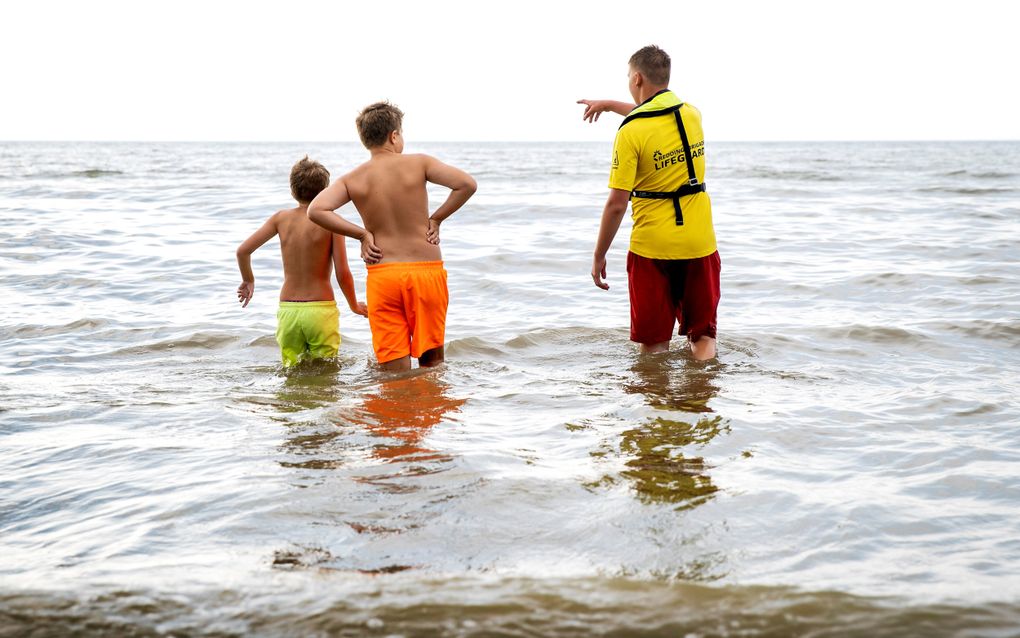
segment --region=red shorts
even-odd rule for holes
[[[705,257],[686,260],[650,259],[628,251],[627,267],[631,307],[631,340],[643,344],[661,343],[670,340],[675,322],[679,321],[679,335],[687,335],[692,342],[703,336],[716,338],[717,309],[720,297],[720,281],[721,261],[718,251]]]

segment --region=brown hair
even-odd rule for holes
[[[292,166],[290,177],[290,184],[293,197],[300,202],[306,203],[310,202],[323,190],[329,185],[330,172],[318,162],[309,159],[307,155]]]
[[[391,132],[401,130],[403,113],[400,109],[387,101],[372,104],[364,108],[355,121],[361,140],[365,147],[370,149],[385,144]]]
[[[666,86],[670,79],[671,61],[669,55],[656,45],[649,45],[640,49],[632,55],[629,61],[630,66],[641,73],[651,84]]]

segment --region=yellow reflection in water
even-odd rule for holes
[[[659,412],[640,425],[621,432],[617,446],[609,442],[591,455],[601,458],[617,456],[623,460],[625,468],[616,476],[606,475],[594,485],[614,485],[621,477],[628,481],[643,502],[676,504],[680,510],[690,508],[709,501],[718,490],[708,473],[710,467],[702,457],[692,454],[694,448],[702,447],[722,432],[728,431],[728,423],[719,415],[713,415],[709,403],[719,390],[714,381],[719,369],[718,365],[690,362],[679,368],[671,365],[661,357],[640,357],[629,370],[634,374],[624,385],[625,392],[642,395],[649,407]]]

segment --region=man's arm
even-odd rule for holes
[[[606,260],[609,249],[618,231],[619,227],[626,212],[631,192],[613,188],[608,195],[601,220],[599,232],[594,252],[592,269],[591,274],[596,286],[605,290],[609,290],[609,285],[604,280],[606,276]]]
[[[334,211],[352,200],[342,177],[319,193],[309,205],[307,211],[308,218],[318,225],[334,233],[353,238],[358,240],[362,243],[361,254],[364,261],[369,264],[377,263],[382,257],[382,251],[374,244],[374,236],[367,230],[345,220]]]
[[[367,317],[367,304],[358,302],[353,277],[348,264],[345,243],[345,237],[337,234],[332,234],[332,257],[337,281],[350,309],[356,314]]]
[[[468,173],[443,163],[434,157],[424,156],[426,164],[426,181],[450,188],[451,192],[445,202],[430,216],[427,233],[427,239],[430,243],[439,244],[439,225],[462,206],[477,191],[477,183]]]
[[[583,119],[592,123],[598,121],[599,117],[602,112],[610,111],[623,116],[627,115],[637,106],[633,103],[608,100],[594,100],[582,99],[577,101],[578,104],[584,104],[586,108],[583,115]]]
[[[254,276],[251,264],[251,254],[277,234],[276,215],[274,214],[254,233],[237,248],[236,255],[238,266],[242,277],[242,281],[237,290],[238,300],[242,304],[242,308],[247,306],[253,296],[254,290]]]

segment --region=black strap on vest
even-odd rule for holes
[[[629,122],[638,118],[658,117],[672,113],[675,117],[682,144],[684,156],[688,172],[688,183],[682,185],[674,191],[668,192],[646,191],[632,190],[631,197],[654,199],[671,199],[674,207],[676,225],[681,227],[684,223],[680,202],[681,197],[707,191],[705,184],[698,181],[693,163],[693,159],[688,138],[680,112],[683,103],[665,109],[633,113],[627,116],[621,124],[620,129]]]

